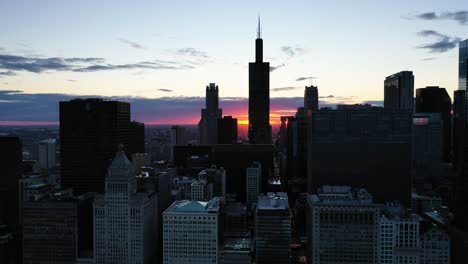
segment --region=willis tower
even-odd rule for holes
[[[250,144],[271,144],[272,141],[271,136],[271,127],[269,121],[270,104],[269,103],[269,62],[263,62],[263,41],[261,37],[260,17],[258,23],[258,27],[256,43],[256,61],[249,63],[249,126],[248,135]]]

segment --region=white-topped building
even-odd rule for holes
[[[97,195],[93,203],[94,213],[94,256],[96,264],[113,263],[128,263],[143,264],[150,263],[155,256],[156,249],[157,227],[157,196],[153,193],[137,193],[137,184],[132,165],[123,151],[123,147],[120,147],[108,170],[105,186],[105,194]]]
[[[219,234],[220,224],[220,210],[222,198],[216,197],[207,202],[182,200],[174,202],[163,214],[163,264],[194,263],[207,263],[214,264],[219,263],[218,253],[220,244]]]

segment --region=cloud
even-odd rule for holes
[[[272,72],[280,68],[285,66],[284,62],[283,64],[281,64],[277,66],[270,66],[270,67],[269,71]]]
[[[431,43],[426,44],[418,46],[417,48],[421,49],[425,49],[429,51],[431,53],[443,53],[453,49],[456,48],[461,39],[457,37],[451,37],[433,30],[424,30],[417,33],[420,36],[425,37],[429,37],[437,39],[437,40]]]
[[[173,92],[173,90],[169,89],[165,89],[161,88],[156,90],[159,90],[157,91],[168,92]]]
[[[332,95],[327,95],[329,96],[320,96],[318,97],[322,99],[329,98],[333,98],[336,96]]]
[[[300,77],[295,80],[298,81],[310,80],[318,78],[319,77],[308,76],[310,77]]]
[[[61,58],[59,57],[43,58],[32,56],[0,55],[0,70],[14,71],[24,71],[38,73],[49,71],[61,71],[84,72],[89,72],[109,70],[145,69],[164,70],[193,69],[196,63],[175,61],[156,60],[125,64],[107,64],[103,58]]]
[[[16,73],[12,71],[6,71],[4,72],[0,72],[0,78],[4,76],[12,76],[16,75]]]
[[[304,54],[305,52],[306,51],[302,48],[295,46],[282,46],[281,49],[281,51],[287,55],[287,56],[292,57]]]
[[[468,11],[467,11],[461,10],[463,11],[449,12],[445,12],[437,14],[436,12],[428,12],[419,14],[415,16],[416,18],[426,20],[453,20],[458,22],[463,25],[468,25]]]
[[[119,41],[125,44],[127,44],[131,47],[137,49],[145,49],[147,48],[138,43],[122,38],[118,38]]]
[[[288,91],[298,89],[301,87],[279,87],[277,88],[271,88],[272,91],[275,92]]]
[[[431,58],[427,58],[421,59],[424,61],[429,61],[437,59],[432,57]]]
[[[188,47],[186,48],[182,48],[176,49],[176,51],[175,52],[180,55],[197,57],[202,58],[207,58],[209,57],[206,52],[201,51],[194,48]]]
[[[70,79],[66,81],[70,82],[77,82],[79,81],[72,79]]]

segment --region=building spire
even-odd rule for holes
[[[260,15],[258,15],[258,23],[257,34],[257,38],[260,39],[261,39],[261,26],[260,19]]]

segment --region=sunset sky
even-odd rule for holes
[[[134,119],[148,123],[195,123],[199,119],[206,85],[211,82],[218,84],[225,114],[233,115],[242,120],[247,119],[248,63],[254,59],[254,41],[256,33],[257,15],[261,16],[265,59],[272,66],[271,77],[272,116],[276,121],[280,115],[293,114],[293,110],[301,105],[304,85],[318,85],[322,105],[341,103],[360,103],[366,101],[377,104],[383,100],[383,81],[386,76],[402,70],[412,70],[415,76],[415,88],[433,85],[445,87],[451,96],[457,87],[458,41],[468,38],[468,12],[460,9],[462,1],[419,0],[415,1],[351,1],[347,0],[313,1],[113,1],[15,0],[0,2],[0,16],[4,26],[0,38],[0,124],[24,122],[58,122],[58,101],[81,96],[94,96],[131,101]]]

